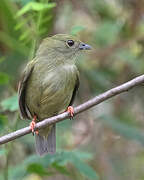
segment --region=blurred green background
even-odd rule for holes
[[[93,46],[93,50],[88,52],[87,55],[79,57],[77,64],[80,71],[80,86],[75,103],[77,105],[105,91],[123,83],[143,73],[144,71],[144,0],[93,0],[89,1],[85,0],[57,0],[53,1],[43,0],[1,0],[0,3],[0,136],[29,125],[30,121],[24,121],[19,118],[17,99],[17,92],[18,82],[22,72],[27,62],[34,57],[35,50],[43,38],[58,33],[67,33],[79,36],[81,40]],[[34,142],[34,137],[30,134],[4,145],[0,147],[0,180],[68,180],[72,179],[77,180],[144,180],[144,107],[144,87],[141,85],[123,94],[108,100],[95,107],[76,116],[74,121],[67,120],[57,124],[57,153],[54,155],[48,155],[42,158],[38,157],[35,153]]]

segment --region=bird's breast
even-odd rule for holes
[[[41,103],[43,103],[47,100],[52,103],[56,102],[59,103],[65,103],[66,100],[69,99],[68,96],[71,96],[71,94],[73,91],[75,84],[76,78],[76,74],[75,70],[77,70],[73,67],[67,66],[62,66],[64,67],[57,68],[57,69],[46,74],[42,82],[42,90],[43,88]]]
[[[50,70],[46,69],[40,70],[44,73],[40,73],[38,70],[36,73],[36,68],[34,72],[31,81],[32,87],[35,87],[35,95],[31,96],[31,91],[29,91],[29,97],[27,98],[32,98],[30,103],[29,105],[29,109],[38,115],[39,119],[44,119],[59,113],[65,110],[69,104],[72,97],[73,91],[75,86],[77,73],[77,69],[75,65],[64,65]],[[38,80],[40,79],[41,81]]]

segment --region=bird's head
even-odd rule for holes
[[[77,54],[80,54],[78,53],[83,51],[81,50],[87,50],[91,49],[91,46],[82,42],[74,36],[65,34],[57,34],[55,35],[47,38],[43,40],[37,52],[37,55],[48,56],[54,57],[52,58],[64,57],[66,59],[71,59],[75,58]]]

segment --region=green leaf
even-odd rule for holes
[[[81,26],[74,26],[71,30],[70,34],[75,35],[79,33],[81,31],[85,29],[85,27]]]
[[[50,9],[56,6],[56,3],[46,3],[48,4],[45,3],[31,2],[29,3],[28,3],[21,9],[20,9],[16,15],[16,17],[22,16],[23,15],[28,12],[32,10],[35,11],[41,11],[45,9]]]
[[[18,110],[18,95],[16,94],[6,99],[1,102],[1,107],[2,105],[3,110],[8,110],[13,112],[14,111]]]
[[[3,72],[0,72],[0,85],[8,84],[10,79],[9,75]]]
[[[23,6],[30,2],[34,2],[36,0],[21,0],[21,3]],[[18,0],[14,0],[18,2],[20,1]]]
[[[61,174],[70,175],[70,172],[63,166],[62,166],[55,162],[55,163],[52,164],[52,168],[53,166],[57,171],[61,173]]]
[[[95,36],[95,40],[98,45],[103,47],[104,46],[114,44],[118,37],[118,34],[120,31],[122,27],[122,24],[120,23],[115,23],[110,21],[106,21],[104,22],[97,28]]]
[[[93,179],[98,180],[99,178],[97,174],[94,169],[89,166],[89,165],[82,161],[78,158],[77,157],[73,157],[72,161],[73,161],[74,166],[79,170],[79,172],[90,179]]]
[[[22,54],[27,56],[27,54],[29,51],[28,47],[27,47],[22,44],[16,39],[15,38],[4,31],[0,31],[0,38],[1,42],[2,42],[7,46],[13,49],[14,50],[16,50],[16,52],[22,53]]]
[[[16,31],[22,28],[25,23],[25,21],[23,21],[19,22],[19,23],[15,25],[14,30],[16,30]]]
[[[29,35],[30,37],[30,32],[31,31],[27,30],[22,34],[21,35],[19,38],[20,41],[23,41],[24,39],[28,39]]]
[[[21,180],[27,175],[26,171],[26,167],[22,164],[20,165],[19,163],[19,165],[9,168],[9,179],[12,180]],[[1,175],[0,177],[1,179]]]
[[[35,173],[41,176],[48,175],[52,175],[53,173],[46,172],[48,171],[40,164],[36,163],[31,163],[33,164],[29,164],[27,167],[27,171],[31,173]]]
[[[93,154],[86,152],[76,151],[71,152],[80,159],[84,160],[88,160],[93,159]]]
[[[82,161],[84,160],[93,158],[92,157],[92,155],[90,153],[77,151],[72,152],[66,151],[65,151],[58,153],[58,152],[53,155],[49,154],[43,157],[40,157],[36,155],[32,155],[27,158],[21,165],[22,166],[11,167],[10,170],[10,179],[13,179],[18,180],[22,177],[23,177],[29,173],[36,173],[43,176],[46,172],[48,174],[46,175],[51,175],[51,172],[49,172],[45,169],[51,166],[53,168],[59,172],[66,175],[70,175],[72,174],[68,172],[67,167],[67,163],[72,163],[73,166],[83,175],[89,178],[89,179],[93,179],[97,180],[98,178],[98,176],[94,170],[85,162]]]
[[[4,129],[3,128],[7,123],[8,121],[7,116],[3,115],[0,114],[0,129]]]

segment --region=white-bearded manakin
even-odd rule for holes
[[[34,59],[28,63],[25,69],[23,74],[22,79],[19,84],[18,92],[19,94],[19,106],[21,118],[26,119],[33,119],[30,125],[33,133],[34,133],[34,129],[35,123],[63,112],[67,110],[70,114],[71,117],[74,114],[72,106],[75,96],[77,90],[79,85],[79,73],[77,68],[75,64],[77,55],[81,53],[83,50],[87,50],[91,49],[91,46],[84,43],[79,40],[75,37],[71,35],[62,34],[58,34],[51,37],[45,38],[40,45],[37,51]],[[55,153],[56,149],[56,125],[51,125],[39,130],[38,132],[35,132],[36,147],[36,151],[39,155],[43,155],[47,153]]]

